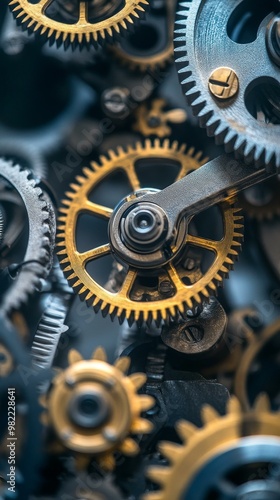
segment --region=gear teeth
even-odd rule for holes
[[[24,170],[18,165],[0,158],[0,175],[8,180],[21,197],[25,206],[29,220],[35,221],[33,231],[30,231],[27,248],[24,259],[27,261],[32,260],[36,261],[24,266],[14,283],[6,294],[1,305],[2,313],[9,315],[12,311],[20,309],[21,305],[27,303],[29,298],[36,290],[40,290],[42,285],[42,280],[47,278],[52,266],[56,223],[53,208],[44,196],[43,191],[37,185],[39,180],[35,179],[29,170]]]
[[[211,100],[210,95],[208,90],[202,81],[198,65],[198,58],[196,54],[196,47],[192,48],[193,35],[198,28],[200,18],[202,15],[204,4],[200,10],[199,2],[191,0],[188,4],[184,3],[180,6],[176,16],[175,25],[174,51],[176,60],[175,61],[180,81],[188,103],[192,108],[194,115],[198,116],[199,124],[202,128],[206,128],[208,136],[215,137],[216,145],[223,145],[227,153],[235,152],[236,158],[249,163],[253,163],[259,169],[265,166],[268,172],[280,172],[280,150],[277,143],[273,144],[271,140],[266,141],[265,138],[257,143],[252,140],[250,133],[246,134],[242,131],[246,128],[244,124],[240,124],[239,128],[235,130],[231,129],[232,125],[228,117],[224,117],[222,111],[224,107],[218,108]],[[226,33],[226,29],[221,29],[220,33]],[[245,109],[243,113],[248,113]],[[232,114],[232,122],[234,117]]]
[[[261,395],[260,400],[256,401],[254,407],[249,411],[242,411],[241,405],[236,397],[229,398],[226,415],[222,416],[211,406],[205,406],[202,412],[203,427],[199,429],[189,422],[181,421],[177,423],[176,429],[183,442],[181,445],[169,442],[160,442],[158,448],[160,453],[170,464],[166,466],[151,466],[147,471],[146,475],[150,480],[159,485],[159,491],[144,494],[143,500],[177,500],[187,495],[193,479],[202,468],[213,457],[217,457],[226,450],[228,445],[232,450],[233,444],[247,437],[247,429],[254,429],[255,436],[261,436],[280,437],[280,426],[279,413],[272,413],[270,407],[267,395]]]

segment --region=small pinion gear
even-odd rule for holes
[[[198,428],[185,420],[177,423],[176,429],[183,443],[182,445],[169,442],[162,442],[159,446],[160,453],[169,461],[169,466],[162,466],[152,467],[147,471],[149,479],[160,485],[160,490],[146,494],[143,500],[168,500],[193,499],[200,500],[208,498],[227,499],[245,498],[244,491],[250,486],[252,494],[249,498],[278,498],[258,494],[261,490],[260,481],[253,481],[260,469],[260,464],[267,464],[271,471],[274,465],[279,468],[280,444],[280,424],[279,413],[271,413],[267,396],[262,394],[257,400],[253,409],[247,412],[242,412],[240,404],[235,396],[228,402],[228,413],[224,416],[220,416],[212,406],[205,406],[202,412],[203,428]],[[276,488],[279,495],[279,482],[269,478],[269,471],[266,482],[262,485],[269,491]],[[256,474],[253,470],[257,463]],[[246,477],[246,470],[251,472]]]
[[[99,259],[98,264],[104,265],[109,261],[102,258],[109,256],[115,258],[111,243],[98,244],[98,229],[92,229],[90,250],[80,252],[77,239],[79,217],[88,214],[96,224],[99,217],[108,225],[110,218],[114,216],[113,208],[91,201],[90,197],[94,190],[103,186],[103,197],[106,182],[111,178],[114,183],[114,176],[122,174],[118,186],[123,182],[126,190],[130,188],[128,195],[140,190],[149,190],[150,186],[145,185],[143,175],[154,176],[157,184],[163,178],[164,166],[170,178],[167,184],[180,179],[203,164],[202,153],[195,153],[193,147],[187,151],[185,144],[179,147],[177,142],[170,144],[169,140],[164,140],[162,144],[157,138],[153,143],[148,139],[143,146],[140,142],[134,147],[129,146],[126,152],[120,147],[117,152],[109,151],[108,157],[102,156],[99,163],[91,163],[90,168],[83,168],[83,176],[78,176],[67,193],[60,212],[58,234],[58,254],[64,272],[70,284],[88,304],[92,306],[96,312],[100,310],[104,316],[109,314],[113,320],[116,315],[121,323],[126,318],[131,325],[134,321],[139,324],[144,323],[168,321],[170,317],[175,318],[209,298],[217,289],[232,268],[242,242],[243,218],[239,213],[239,209],[235,207],[233,199],[228,199],[217,205],[217,216],[222,220],[223,234],[221,240],[209,239],[193,234],[184,234],[180,257],[158,269],[154,269],[143,273],[141,269],[124,264],[122,269],[123,282],[117,290],[111,291],[94,277],[90,273],[88,265]],[[213,254],[213,260],[203,273],[197,265],[189,265],[188,252],[193,249],[200,254],[208,252]]]
[[[41,404],[47,410],[42,416],[44,424],[49,426],[53,429],[61,444],[66,448],[76,453],[78,463],[86,462],[88,458],[94,458],[107,470],[113,469],[115,465],[114,452],[117,451],[131,457],[139,452],[139,446],[130,435],[149,433],[152,429],[152,423],[140,415],[154,405],[153,397],[144,394],[140,395],[136,392],[146,383],[146,375],[142,373],[134,373],[128,376],[126,374],[130,364],[129,358],[121,357],[112,365],[108,363],[105,351],[100,346],[93,354],[91,360],[84,360],[80,354],[74,350],[69,351],[69,366],[57,374],[48,393],[41,398]]]
[[[240,18],[240,3],[233,0],[190,0],[179,4],[174,42],[176,63],[180,81],[188,102],[198,119],[200,126],[206,128],[208,135],[215,138],[217,144],[225,146],[226,152],[234,152],[238,158],[254,163],[257,168],[265,167],[269,170],[280,170],[280,148],[279,137],[280,133],[279,110],[279,68],[272,60],[266,47],[267,22],[273,17],[273,7],[277,2],[270,0],[265,3],[269,18],[260,24],[256,38],[245,43],[241,40],[236,39],[239,28],[234,30],[235,24]],[[222,89],[230,89],[233,81],[238,81],[237,91],[231,95],[225,94],[222,99],[218,97]],[[216,93],[211,91],[211,84],[220,90]],[[254,9],[259,9],[259,2],[254,2]],[[243,34],[248,39],[249,33],[245,33],[243,27]],[[248,7],[248,17],[253,16]]]
[[[71,44],[74,49],[77,46],[88,46],[101,44],[106,40],[110,41],[126,32],[136,21],[144,16],[145,10],[149,4],[149,0],[125,0],[125,2],[118,2],[114,1],[108,2],[102,1],[100,6],[95,6],[94,2],[83,0],[78,0],[78,2],[56,3],[52,0],[40,0],[36,2],[29,0],[10,0],[9,4],[15,17],[20,24],[31,33],[36,33],[42,36],[52,44],[55,43],[59,46],[63,43],[66,48]]]

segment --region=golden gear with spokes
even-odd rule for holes
[[[112,249],[109,243],[91,249],[82,253],[78,251],[76,241],[76,229],[78,216],[83,213],[102,218],[109,222],[114,209],[91,202],[88,197],[92,190],[107,177],[121,170],[126,176],[133,192],[137,191],[142,187],[135,168],[139,161],[148,160],[150,168],[152,163],[168,161],[173,165],[179,166],[179,173],[174,176],[174,182],[202,165],[201,153],[195,154],[193,147],[187,151],[185,145],[179,147],[177,142],[170,144],[167,139],[161,144],[157,138],[153,143],[148,139],[143,146],[140,142],[134,147],[129,146],[126,152],[120,147],[117,153],[109,150],[108,157],[100,157],[100,164],[92,163],[90,168],[84,168],[83,175],[76,178],[76,183],[71,185],[72,191],[66,193],[67,199],[63,200],[64,207],[60,209],[61,215],[58,237],[61,241],[57,244],[59,248],[58,254],[64,271],[70,283],[95,311],[101,310],[104,315],[118,316],[120,322],[127,318],[130,323],[134,321],[141,323],[154,321],[159,324],[162,319],[165,321],[172,317],[185,314],[186,310],[191,309],[214,294],[217,288],[232,267],[240,249],[242,238],[242,218],[239,214],[239,209],[235,208],[233,199],[226,200],[218,205],[223,221],[223,239],[216,241],[189,234],[184,235],[184,252],[194,247],[214,253],[214,260],[208,269],[204,274],[196,268],[189,268],[183,265],[184,254],[179,262],[164,264],[155,276],[152,270],[145,275],[137,269],[132,267],[126,268],[126,275],[120,289],[114,293],[97,283],[84,268],[88,262],[112,254]],[[158,280],[154,288],[144,280],[152,276]],[[168,284],[168,293],[165,292]]]
[[[159,446],[160,453],[169,461],[170,465],[153,467],[149,468],[147,474],[150,479],[161,486],[160,490],[146,494],[143,499],[148,500],[178,500],[189,497],[187,492],[197,473],[213,459],[220,455],[224,456],[227,450],[231,450],[244,443],[244,438],[262,436],[273,437],[280,448],[280,424],[279,413],[271,413],[267,395],[261,395],[257,400],[253,409],[248,412],[242,412],[240,404],[235,396],[230,399],[228,405],[228,413],[224,416],[220,416],[212,406],[205,406],[202,411],[202,419],[205,427],[199,428],[186,421],[179,421],[176,427],[178,433],[183,442],[181,445],[169,442],[162,442]],[[221,484],[221,488],[230,486],[225,477],[225,481]],[[222,498],[216,490],[215,498]],[[233,495],[226,498],[238,498]],[[254,464],[254,457],[250,461]]]
[[[84,456],[85,461],[88,456],[94,457],[104,468],[112,469],[115,464],[113,453],[117,450],[125,455],[136,455],[139,451],[139,447],[135,440],[131,438],[129,434],[140,434],[149,433],[152,429],[151,422],[141,417],[141,413],[151,408],[154,403],[153,397],[146,395],[138,395],[137,391],[146,383],[146,375],[142,373],[135,373],[129,376],[125,375],[131,362],[128,357],[120,357],[113,366],[108,363],[105,351],[100,347],[94,352],[91,360],[83,360],[80,354],[73,349],[69,354],[69,367],[56,375],[49,393],[40,400],[47,411],[43,414],[43,422],[54,429],[63,446],[79,454],[78,460]]]
[[[137,20],[144,15],[145,9],[149,5],[149,0],[125,0],[125,2],[119,2],[113,1],[109,2],[99,1],[99,5],[95,5],[95,2],[80,0],[74,4],[75,9],[71,8],[73,4],[69,2],[55,8],[53,14],[49,14],[49,10],[53,3],[53,0],[40,0],[36,2],[29,0],[10,0],[9,4],[16,18],[22,25],[26,29],[30,32],[34,32],[43,36],[52,43],[56,42],[58,44],[64,43],[65,46],[78,44],[88,46],[92,44],[95,45],[102,43],[105,39],[110,40],[123,33]],[[91,9],[94,9],[93,20],[90,19],[91,13]],[[107,7],[109,3],[111,8]],[[100,16],[100,12],[104,13]]]

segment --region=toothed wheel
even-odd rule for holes
[[[280,422],[279,413],[271,414],[266,396],[260,396],[252,411],[243,413],[237,399],[233,397],[229,402],[227,415],[222,417],[210,406],[204,407],[202,414],[205,427],[199,428],[183,420],[177,424],[177,431],[183,442],[182,445],[166,442],[162,442],[159,447],[161,453],[170,463],[169,467],[151,467],[147,474],[150,479],[160,485],[160,490],[145,494],[145,500],[204,500],[210,499],[221,500],[253,500],[257,499],[277,500],[279,496],[280,444]]]
[[[131,438],[129,434],[142,434],[151,432],[152,425],[149,421],[141,417],[141,413],[153,407],[153,397],[145,395],[138,395],[137,391],[142,387],[146,380],[145,374],[135,373],[129,376],[125,375],[129,367],[130,361],[127,357],[119,358],[113,366],[108,363],[105,352],[101,347],[94,352],[91,360],[83,360],[79,353],[73,350],[69,354],[69,367],[54,378],[52,387],[47,395],[41,399],[41,403],[47,410],[43,418],[44,423],[51,425],[63,445],[67,448],[79,454],[82,461],[86,456],[95,457],[105,469],[112,469],[115,465],[113,452],[118,451],[126,455],[136,455],[139,451],[139,447],[135,440]]]
[[[41,287],[41,280],[47,277],[51,269],[54,245],[56,224],[54,212],[52,205],[39,187],[37,186],[38,182],[32,176],[31,172],[24,170],[19,166],[0,158],[0,179],[2,178],[9,183],[20,196],[26,210],[29,226],[29,233],[27,246],[23,261],[24,266],[21,268],[14,282],[5,295],[2,301],[1,306],[2,311],[8,314],[15,310],[19,309],[20,305],[27,302],[29,296]]]
[[[177,67],[183,90],[201,126],[206,128],[209,136],[215,136],[217,144],[224,144],[227,152],[235,151],[238,157],[254,162],[258,168],[266,164],[267,169],[280,168],[280,151],[279,136],[280,132],[279,105],[280,71],[269,52],[267,40],[267,30],[279,8],[279,2],[270,0],[261,4],[255,2],[252,8],[250,3],[231,0],[208,0],[207,2],[199,0],[192,0],[181,3],[177,16],[177,28],[175,32],[175,55]]]
[[[104,0],[99,0],[97,3],[92,0],[74,0],[66,2],[59,0],[10,0],[9,4],[16,18],[22,25],[26,29],[30,32],[34,32],[42,36],[50,42],[59,45],[64,44],[66,48],[70,43],[74,47],[78,45],[83,45],[87,46],[100,44],[106,39],[110,41],[115,37],[125,32],[130,28],[132,24],[144,15],[145,9],[149,4],[148,0],[112,0],[108,2]]]
[[[218,205],[215,213],[222,227],[222,237],[215,240],[215,229],[219,224],[217,219],[211,226],[213,231],[214,239],[200,237],[196,232],[181,230],[183,243],[182,247],[173,260],[160,268],[145,271],[125,264],[120,266],[123,277],[122,285],[113,293],[107,289],[105,284],[90,274],[91,267],[99,258],[97,272],[104,258],[111,256],[113,260],[108,262],[110,272],[114,258],[111,243],[97,244],[100,240],[101,228],[91,230],[91,244],[89,249],[81,250],[78,245],[76,233],[82,216],[87,214],[96,219],[103,219],[106,229],[106,240],[108,223],[113,214],[113,210],[120,200],[116,198],[118,192],[123,193],[126,188],[130,197],[135,193],[145,193],[152,188],[163,187],[179,179],[202,165],[201,153],[195,154],[193,149],[186,151],[186,146],[178,147],[177,143],[170,144],[167,139],[162,144],[157,140],[152,144],[148,139],[143,147],[140,143],[134,148],[130,147],[125,151],[119,148],[117,153],[110,150],[109,157],[100,157],[100,164],[92,163],[90,168],[85,168],[82,176],[76,177],[76,183],[71,185],[72,191],[67,192],[60,218],[58,253],[64,271],[70,283],[84,300],[97,311],[101,309],[103,315],[109,314],[113,318],[117,316],[121,323],[126,317],[129,322],[160,322],[184,313],[216,292],[217,287],[232,267],[241,245],[242,235],[242,218],[232,199]],[[198,252],[205,270],[201,271],[190,256],[192,250]],[[100,205],[100,193],[110,193],[107,201],[111,206]],[[106,184],[111,178],[115,184],[113,189]],[[206,254],[211,254],[211,263],[207,260]],[[146,182],[154,185],[147,188]]]

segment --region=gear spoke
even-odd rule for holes
[[[88,200],[82,204],[80,211],[81,210],[105,219],[110,219],[111,216],[114,210],[110,208],[105,206],[94,203]]]
[[[77,252],[76,254],[80,262],[83,266],[88,262],[108,255],[111,253],[111,249],[109,243],[94,248],[82,253]]]
[[[179,275],[176,270],[174,266],[170,263],[166,266],[166,270],[167,272],[169,277],[173,284],[177,291],[181,286],[182,288],[182,282]]]
[[[128,271],[126,276],[123,282],[121,289],[117,292],[118,297],[128,297],[134,283],[137,276],[137,271],[133,269],[130,268]]]
[[[219,241],[207,239],[197,236],[195,236],[188,234],[186,239],[186,243],[195,246],[202,248],[206,250],[209,250],[216,253],[217,254],[222,250],[224,242],[223,240]]]
[[[83,25],[84,23],[88,23],[87,15],[88,13],[88,2],[84,1],[80,1],[79,14],[79,19],[77,24],[79,25]]]

